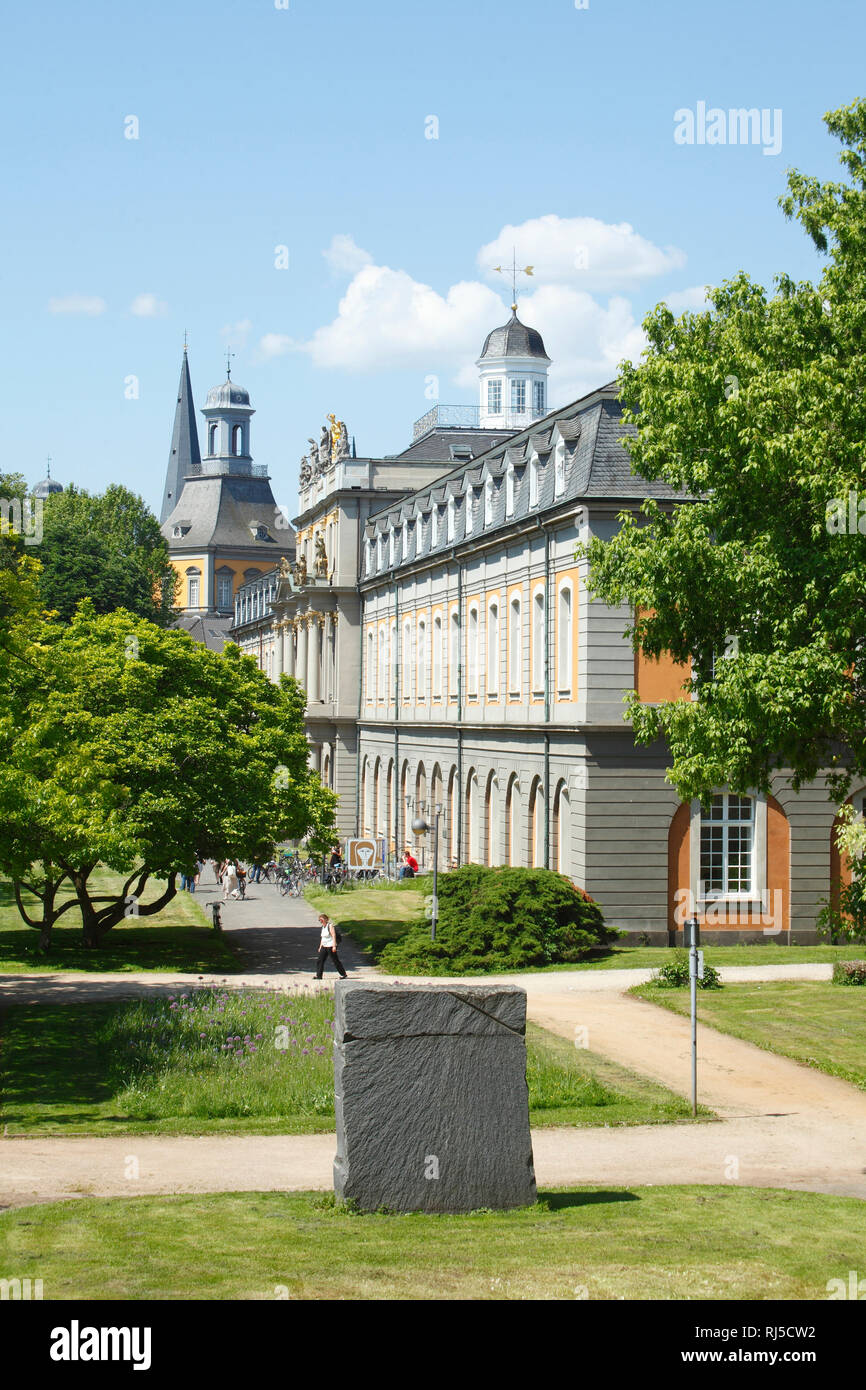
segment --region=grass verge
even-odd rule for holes
[[[52,933],[52,947],[48,954],[38,952],[38,931],[28,927],[20,918],[9,882],[0,882],[0,973],[64,972],[130,972],[139,971],[225,974],[239,970],[238,960],[220,935],[215,933],[194,895],[180,891],[164,910],[141,925],[133,918],[111,930],[99,950],[86,949],[83,944],[80,914],[76,907],[64,915]],[[118,891],[125,880],[108,870],[97,869],[92,880],[97,891],[105,893]],[[155,900],[165,888],[163,882],[151,879],[142,898],[144,905]],[[72,895],[60,893],[61,903]]]
[[[866,1089],[866,990],[816,981],[774,981],[730,984],[719,991],[698,991],[698,1020],[707,1025]],[[688,989],[664,989],[644,984],[631,991],[645,1000],[688,1016],[690,1007]]]
[[[862,1265],[862,1202],[850,1197],[733,1187],[660,1186],[542,1192],[538,1205],[511,1212],[483,1212],[461,1216],[346,1214],[328,1194],[262,1192],[77,1201],[15,1209],[0,1214],[0,1236],[5,1268],[24,1278],[42,1278],[45,1299],[174,1300],[291,1299],[434,1300],[588,1299],[597,1300],[826,1300],[828,1281]]]
[[[0,1121],[9,1135],[108,1134],[304,1133],[333,1131],[334,1119],[331,1017],[333,997],[330,993],[199,990],[144,1002],[11,1007],[3,1017],[0,1038]],[[659,1123],[690,1117],[686,1102],[665,1089],[529,1024],[527,1069],[532,1124],[581,1126]]]

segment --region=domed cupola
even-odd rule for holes
[[[63,492],[63,485],[51,478],[50,469],[50,461],[49,459],[47,471],[47,477],[39,482],[35,487],[33,491],[33,497],[38,500],[44,500],[53,495],[58,494]]]
[[[205,455],[202,461],[202,472],[208,474],[252,475],[252,460],[250,450],[250,419],[254,411],[250,404],[249,391],[231,380],[229,361],[226,381],[209,389],[202,413],[207,421]]]
[[[551,359],[547,355],[540,332],[522,323],[517,316],[516,304],[512,304],[512,316],[506,324],[493,330],[488,334],[476,365],[480,368],[480,427],[488,429],[502,428],[520,430],[526,428],[548,411],[547,374]]]

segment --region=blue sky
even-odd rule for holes
[[[779,269],[812,279],[820,259],[775,205],[791,165],[823,177],[837,177],[836,145],[822,126],[822,113],[866,94],[862,60],[866,23],[860,0],[733,0],[718,6],[663,0],[575,0],[369,1],[267,0],[153,0],[145,5],[49,3],[7,11],[0,64],[5,196],[0,267],[7,408],[1,468],[41,479],[50,453],[55,477],[96,490],[119,480],[159,508],[185,328],[196,402],[224,375],[224,344],[232,342],[234,377],[252,392],[252,454],[270,467],[276,497],[295,514],[298,459],[331,410],[346,421],[360,455],[397,451],[410,441],[412,421],[429,409],[433,377],[443,402],[476,400],[474,361],[486,331],[507,318],[510,290],[489,268],[512,246],[537,272],[521,293],[521,316],[542,332],[550,356],[552,405],[612,378],[620,358],[640,350],[640,319],[661,297],[687,308],[701,287],[744,269],[766,284]],[[674,113],[699,104],[781,110],[781,151],[767,155],[759,144],[676,144]],[[275,267],[279,246],[288,247],[288,269]],[[130,116],[138,120],[138,139],[124,138]]]

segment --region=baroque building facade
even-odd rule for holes
[[[551,412],[547,400],[548,357],[539,333],[521,324],[514,311],[509,323],[489,334],[479,359],[480,407],[434,407],[416,426],[416,438],[401,454],[379,459],[350,457],[336,421],[302,464],[296,559],[238,586],[231,637],[274,679],[288,671],[306,688],[311,761],[340,796],[339,831],[375,838],[387,853],[420,846],[410,827],[417,813],[438,814],[440,867],[467,862],[548,867],[568,875],[600,902],[609,921],[634,941],[661,944],[682,940],[682,921],[695,912],[707,940],[814,940],[817,908],[845,874],[832,848],[834,812],[821,778],[795,795],[783,774],[774,779],[771,795],[740,797],[718,787],[709,807],[681,803],[666,777],[670,759],[664,745],[637,746],[622,709],[628,691],[649,702],[689,698],[688,670],[635,653],[625,634],[633,614],[593,600],[578,546],[592,537],[612,537],[624,511],[638,515],[647,496],[666,508],[688,503],[662,485],[632,475],[620,404],[612,384]]]

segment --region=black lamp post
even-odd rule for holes
[[[433,879],[431,925],[431,941],[435,941],[436,929],[438,918],[438,855],[439,821],[442,811],[442,804],[436,804],[433,813]],[[414,834],[426,834],[431,826],[422,814],[413,820],[411,828]]]

